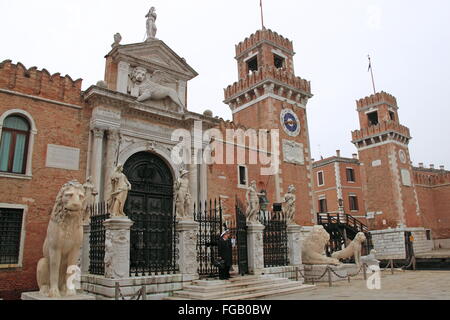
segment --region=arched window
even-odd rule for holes
[[[18,174],[25,174],[27,162],[28,148],[30,133],[30,125],[27,119],[19,115],[11,115],[6,118],[3,123],[0,145],[0,172],[4,172]]]

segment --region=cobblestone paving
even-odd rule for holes
[[[362,276],[352,278],[351,283],[347,281],[342,281],[333,283],[333,287],[329,288],[328,283],[322,283],[316,284],[317,288],[312,291],[307,291],[289,295],[273,297],[269,297],[261,300],[450,300],[450,271],[403,271],[397,270],[393,275],[388,271],[382,272],[381,281],[381,290],[369,290]]]

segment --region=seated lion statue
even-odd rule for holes
[[[56,299],[62,295],[69,296],[77,295],[75,289],[70,289],[66,287],[67,278],[72,275],[66,273],[69,267],[76,266],[79,258],[83,237],[83,229],[82,225],[83,213],[84,189],[82,185],[75,180],[64,185],[59,192],[53,209],[47,231],[47,235],[43,247],[43,253],[44,257],[38,262],[37,271],[37,280],[41,295]]]
[[[366,240],[365,234],[361,232],[356,235],[354,240],[344,249],[340,251],[336,252],[332,254],[332,257],[339,260],[342,259],[347,259],[353,257],[355,258],[355,262],[357,266],[361,266],[361,251],[362,245]]]
[[[325,247],[330,240],[330,236],[323,226],[315,225],[311,232],[305,240],[303,245],[302,256],[303,264],[312,265],[340,265],[341,263],[336,259],[327,257],[324,253]]]

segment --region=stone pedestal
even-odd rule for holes
[[[255,275],[261,275],[264,270],[264,257],[263,236],[263,232],[265,228],[262,224],[248,223],[247,226],[247,237],[248,255],[248,259],[249,273]]]
[[[89,253],[90,251],[90,233],[91,229],[90,224],[85,224],[87,225],[83,225],[83,241],[81,255],[81,270],[82,274],[86,274],[89,273],[90,259]]]
[[[197,242],[198,229],[199,227],[198,223],[192,220],[179,220],[176,228],[178,235],[179,243],[178,245],[179,255],[177,263],[178,263],[179,269],[182,274],[187,277],[192,278],[192,280],[198,279],[198,269],[197,254],[196,250]]]
[[[56,298],[50,298],[46,296],[41,295],[39,292],[30,292],[26,293],[22,293],[21,298],[21,300],[32,301],[42,300],[65,301],[73,301],[92,300],[96,300],[96,297],[91,295],[83,294],[78,294],[75,296]]]
[[[290,266],[301,266],[302,262],[302,250],[301,235],[302,227],[296,224],[292,224],[287,226],[288,243],[288,249],[289,255],[288,255]]]
[[[126,217],[122,218],[115,217],[104,222],[105,230],[106,228],[105,245],[105,277],[111,279],[123,279],[129,277],[130,265],[130,229],[133,224],[133,222]]]

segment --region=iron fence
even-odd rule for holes
[[[270,267],[289,266],[288,251],[287,222],[285,215],[281,212],[260,211],[259,217],[260,221],[265,227],[263,234],[264,250],[264,263],[266,268]]]
[[[106,231],[103,222],[110,218],[110,215],[108,210],[108,206],[105,202],[102,202],[91,205],[88,208],[90,215],[90,240],[89,238],[90,245],[89,256],[90,258],[89,273],[95,275],[104,275],[105,265],[104,266],[105,248],[105,241]]]

